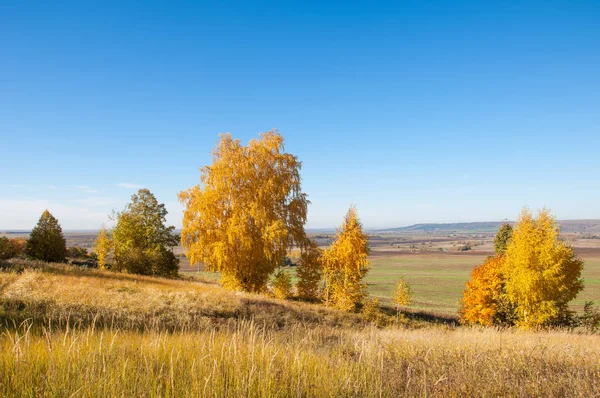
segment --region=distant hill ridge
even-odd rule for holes
[[[404,227],[384,229],[377,231],[379,232],[418,233],[492,233],[497,231],[504,222],[498,221],[489,221],[487,222],[442,223],[430,223],[416,224]],[[562,233],[600,234],[600,220],[595,219],[589,220],[559,220],[557,221]],[[514,225],[515,221],[508,221]]]

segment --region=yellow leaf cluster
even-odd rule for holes
[[[95,240],[94,251],[97,255],[98,261],[98,267],[101,269],[106,269],[108,264],[108,257],[111,251],[112,243],[107,230],[103,227]]]
[[[398,308],[402,306],[408,306],[411,304],[412,296],[412,290],[409,284],[404,278],[400,278],[396,285],[393,296],[393,302]]]
[[[279,270],[274,276],[272,283],[273,290],[273,294],[275,298],[282,299],[286,299],[292,296],[292,282],[291,277],[289,273],[283,270]]]
[[[284,138],[274,130],[260,135],[260,139],[251,140],[246,147],[228,134],[222,135],[213,153],[213,163],[201,169],[201,184],[179,194],[179,198],[185,207],[181,240],[191,264],[203,263],[207,270],[221,272],[223,286],[232,289],[258,292],[264,290],[269,276],[283,261],[288,248],[295,244],[301,246],[306,245],[305,226],[308,201],[301,189],[300,169],[302,165],[295,156],[284,152]]]
[[[568,302],[575,298],[583,288],[583,282],[580,276],[583,268],[583,261],[575,255],[571,246],[559,239],[559,232],[554,219],[547,209],[540,211],[538,217],[534,218],[528,210],[523,211],[506,252],[503,272],[506,279],[506,292],[510,300],[516,307],[517,324],[525,328],[534,327],[552,323],[557,321],[568,314]]]
[[[357,304],[361,303],[366,296],[366,284],[362,281],[369,269],[368,252],[368,240],[363,230],[355,208],[351,207],[346,215],[342,225],[338,231],[334,241],[330,247],[323,252],[323,267],[325,279],[325,303],[347,311],[355,309]]]

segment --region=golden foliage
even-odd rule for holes
[[[366,296],[366,284],[362,281],[368,271],[370,263],[367,258],[369,250],[367,237],[363,232],[362,227],[355,208],[351,207],[346,215],[341,227],[338,231],[334,241],[330,247],[324,251],[323,262],[325,281],[325,303],[347,311],[355,309],[357,304],[361,303]]]
[[[403,306],[408,306],[411,304],[412,296],[412,290],[410,286],[404,278],[400,278],[396,285],[393,296],[393,302],[397,307],[398,309]]]
[[[310,241],[306,248],[302,251],[299,264],[297,268],[297,275],[299,279],[297,285],[298,295],[304,299],[315,300],[319,295],[319,285],[322,278],[322,265],[321,260],[322,254],[322,250],[318,248],[316,242]]]
[[[493,325],[497,323],[497,315],[499,304],[503,297],[503,287],[504,281],[502,273],[504,262],[504,257],[500,256],[488,257],[483,264],[475,268],[471,274],[471,280],[467,282],[461,302],[460,318],[462,323],[469,324],[478,324],[488,326]]]
[[[287,249],[295,243],[301,246],[307,244],[304,230],[308,201],[301,189],[300,169],[302,165],[295,156],[284,152],[284,139],[277,131],[273,130],[260,135],[260,139],[251,140],[246,147],[228,134],[222,135],[213,153],[213,164],[201,169],[201,184],[179,194],[179,199],[185,206],[181,241],[192,264],[204,263],[208,271],[221,271],[223,287],[257,292],[263,290],[270,274],[283,262]]]
[[[569,315],[568,302],[575,298],[583,288],[583,282],[580,276],[583,268],[583,261],[574,254],[572,247],[563,241],[559,240],[559,232],[554,219],[547,209],[543,209],[535,219],[529,211],[523,210],[508,247],[505,254],[506,258],[503,269],[506,280],[506,292],[511,302],[516,306],[517,324],[525,328],[551,324],[559,321]]]
[[[101,269],[106,269],[108,264],[108,257],[111,251],[112,242],[107,231],[103,226],[95,241],[94,248],[94,252],[96,253],[98,260],[98,267]]]
[[[280,299],[286,299],[292,296],[292,282],[290,274],[286,271],[280,269],[274,276],[272,283],[274,297]]]
[[[27,243],[27,239],[23,238],[10,238],[3,236],[0,239],[0,259],[8,259],[23,256],[25,253]]]
[[[365,320],[369,322],[377,322],[381,315],[379,299],[377,298],[372,298],[370,299],[366,299],[362,309],[362,315]]]

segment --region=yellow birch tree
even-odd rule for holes
[[[222,135],[213,152],[212,165],[201,168],[200,184],[180,193],[179,198],[185,207],[181,240],[191,264],[203,263],[208,271],[221,271],[223,286],[230,289],[256,292],[264,290],[270,274],[282,263],[288,249],[294,245],[304,246],[307,240],[304,229],[308,203],[306,195],[301,191],[300,162],[294,155],[284,152],[284,139],[276,129],[260,135],[260,139],[252,139],[246,147],[228,134]]]
[[[101,269],[106,269],[108,264],[108,257],[111,251],[112,243],[106,228],[102,227],[102,228],[95,241],[94,250],[98,258],[98,267]]]
[[[401,307],[407,307],[411,304],[413,292],[411,287],[405,279],[402,276],[397,283],[392,297],[392,301],[396,307],[397,311],[397,319],[399,318],[400,312]]]
[[[546,208],[535,219],[528,210],[523,210],[506,251],[503,272],[506,280],[505,289],[509,299],[516,306],[517,326],[528,328],[559,323],[569,316],[568,304],[584,288],[581,276],[583,261],[575,255],[572,247],[559,239],[559,232],[554,219]]]
[[[323,261],[325,281],[325,303],[347,311],[355,309],[357,305],[363,301],[367,294],[366,285],[363,280],[368,271],[370,263],[367,258],[369,252],[368,245],[368,239],[363,230],[355,208],[351,207],[345,217],[342,226],[338,231],[334,241],[330,247],[323,252]]]

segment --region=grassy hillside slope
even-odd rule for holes
[[[233,397],[348,396],[595,396],[600,394],[600,336],[555,331],[540,333],[468,328],[410,322],[381,329],[364,323],[358,315],[342,313],[315,305],[270,299],[259,296],[225,291],[213,283],[141,277],[78,269],[64,266],[41,266],[36,270],[0,273],[0,298],[3,327],[0,337],[0,396],[229,396]]]

